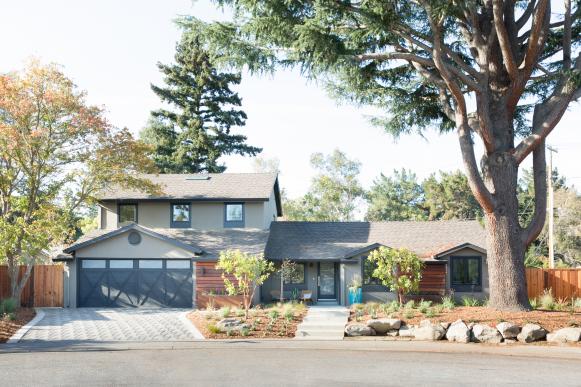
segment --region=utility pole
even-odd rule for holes
[[[551,269],[555,268],[554,249],[554,193],[552,175],[553,168],[552,165],[552,159],[553,153],[558,153],[556,149],[551,147],[552,146],[546,146],[549,151],[549,158],[548,169],[549,169],[548,178],[549,202],[548,211],[549,220],[548,229],[549,267]]]

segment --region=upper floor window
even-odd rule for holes
[[[244,217],[244,203],[225,203],[225,212],[224,227],[244,227],[245,222]]]
[[[191,209],[190,204],[176,203],[171,204],[171,227],[176,228],[187,228],[191,227]]]
[[[131,203],[133,204],[128,204],[124,203],[126,204],[119,204],[118,207],[118,213],[119,223],[133,222],[137,223],[137,204]]]
[[[482,283],[482,260],[480,256],[457,257],[452,256],[450,259],[451,278],[450,279],[452,288],[457,291],[462,292],[470,292],[481,291]]]

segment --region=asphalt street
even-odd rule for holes
[[[476,345],[420,343],[414,342],[339,342],[335,343],[283,341],[252,341],[208,342],[198,342],[143,344],[84,344],[80,343],[38,346],[8,345],[0,346],[0,384],[7,386],[34,385],[141,385],[250,386],[282,386],[441,385],[532,385],[581,386],[581,347],[513,347],[484,347]]]

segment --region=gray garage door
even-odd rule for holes
[[[81,259],[78,271],[78,306],[83,307],[164,307],[187,308],[192,307],[193,293],[192,266],[189,260],[153,259]]]

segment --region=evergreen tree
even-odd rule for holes
[[[221,73],[213,66],[211,58],[198,37],[185,35],[176,47],[175,64],[166,65],[159,63],[158,67],[164,75],[165,87],[151,85],[152,91],[165,103],[173,109],[160,109],[152,112],[152,117],[141,135],[143,140],[155,147],[154,161],[162,173],[197,173],[201,172],[220,173],[227,168],[219,162],[219,158],[224,155],[234,154],[255,156],[261,149],[247,145],[245,136],[231,133],[231,128],[244,126],[247,115],[237,108],[241,106],[241,100],[237,93],[231,90],[231,85],[238,85],[241,80],[240,74]]]
[[[438,179],[434,173],[422,183],[425,196],[425,201],[424,206],[429,210],[429,220],[442,219],[478,219],[483,217],[482,210],[471,191],[466,176],[459,170],[455,172],[446,172],[440,171]]]

